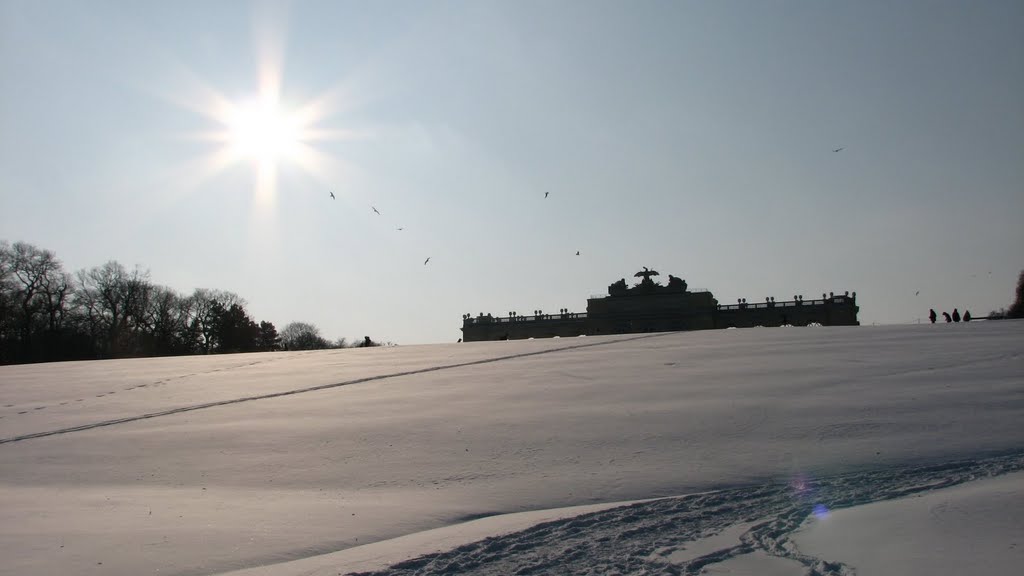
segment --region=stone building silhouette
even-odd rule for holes
[[[536,309],[530,316],[511,312],[502,318],[484,314],[463,316],[463,340],[467,342],[477,341],[674,331],[757,326],[858,325],[856,294],[823,294],[821,299],[804,300],[803,296],[795,295],[792,300],[778,302],[770,296],[764,302],[750,303],[741,298],[736,304],[720,305],[710,291],[689,292],[686,281],[671,275],[664,286],[651,279],[659,273],[645,268],[633,276],[642,279],[633,286],[628,286],[624,278],[608,286],[608,295],[589,298],[585,314],[563,309],[552,315]]]

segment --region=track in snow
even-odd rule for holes
[[[943,464],[851,473],[817,480],[796,479],[788,483],[746,487],[640,503],[540,524],[524,531],[483,540],[451,550],[402,562],[382,571],[361,573],[357,576],[521,575],[552,574],[691,575],[701,573],[705,567],[756,551],[799,563],[810,576],[849,576],[855,573],[850,566],[801,553],[789,538],[810,514],[907,496],[1024,469],[1024,451],[1008,455]],[[731,527],[745,524],[750,525],[736,543],[678,563],[669,559],[670,554],[684,549],[684,544],[712,537]]]
[[[657,333],[573,345],[451,364],[434,366],[399,372],[366,377],[297,389],[184,406],[155,412],[84,424],[76,426],[21,435],[0,439],[0,444],[4,444],[44,437],[65,434],[187,412],[241,403],[287,396],[406,376],[491,363],[514,359],[619,343],[667,335],[672,333]],[[230,368],[222,368],[210,372],[218,372]],[[248,366],[255,363],[241,365]],[[102,393],[99,397],[107,395]]]

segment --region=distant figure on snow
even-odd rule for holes
[[[944,312],[942,314],[944,318],[945,322],[949,323],[953,321],[952,320],[949,314],[950,313]]]
[[[936,311],[935,313],[934,309],[930,309],[928,318],[933,325],[936,321],[937,317]]]
[[[970,311],[966,310],[963,316],[963,321],[968,323],[971,319]]]
[[[956,308],[955,308],[953,313],[952,316],[953,321],[957,323],[961,321],[961,317],[960,314]]]

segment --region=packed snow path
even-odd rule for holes
[[[810,576],[850,576],[856,571],[842,563],[801,553],[789,537],[811,515],[826,515],[829,511],[936,490],[985,477],[1024,470],[1024,452],[985,459],[962,461],[939,465],[861,472],[813,480],[798,478],[786,483],[732,489],[645,502],[545,523],[519,532],[490,538],[441,553],[427,555],[397,564],[384,571],[355,573],[361,576],[395,576],[576,574],[583,575],[698,574],[711,565],[757,551],[800,564]],[[730,537],[722,539],[724,547],[707,550],[682,562],[673,562],[673,556],[696,542],[710,539],[735,526],[748,527],[738,535],[738,543],[729,546]]]

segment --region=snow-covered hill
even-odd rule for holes
[[[822,528],[843,518],[843,508],[1020,470],[1024,448],[1024,322],[1005,321],[933,326],[759,329],[288,353],[51,364],[0,369],[0,574],[210,574],[245,569],[251,574],[334,574],[351,570],[376,570],[403,560],[391,573],[559,573],[566,569],[596,573],[742,573],[752,563],[759,573],[800,573],[808,566],[838,575],[859,567],[856,549],[841,558]],[[990,491],[938,497],[944,502],[991,502]],[[625,507],[558,509],[657,498]],[[1020,558],[1019,539],[994,565]],[[1023,523],[1019,514],[998,532],[1009,537]]]

